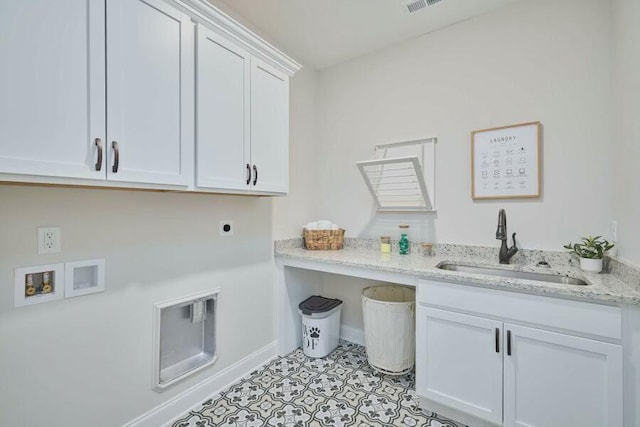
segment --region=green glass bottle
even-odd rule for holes
[[[399,242],[399,252],[401,255],[405,255],[409,254],[410,250],[410,242],[408,237],[408,233],[409,225],[400,225],[399,228],[400,228],[401,236]]]

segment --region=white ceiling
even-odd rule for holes
[[[518,0],[445,0],[411,14],[407,12],[402,0],[208,0],[214,3],[221,3],[235,15],[239,15],[262,35],[276,44],[287,53],[318,69],[325,68],[402,41],[407,40],[487,12]]]

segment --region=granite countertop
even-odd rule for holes
[[[467,265],[494,266],[498,264],[498,248],[441,244],[433,246],[433,256],[426,256],[419,245],[412,245],[411,255],[399,255],[396,244],[392,254],[380,254],[377,240],[353,239],[346,239],[344,249],[333,251],[310,251],[303,248],[299,238],[275,242],[275,258],[292,259],[413,275],[419,278],[445,281],[503,290],[605,303],[626,303],[640,305],[640,286],[634,281],[638,277],[637,271],[615,259],[607,259],[607,270],[618,274],[603,273],[597,274],[583,272],[577,267],[578,263],[568,253],[551,251],[520,251],[512,260],[512,264],[499,266],[504,269],[562,275],[574,277],[584,280],[589,285],[570,285],[444,270],[438,269],[438,265],[444,262],[454,262]],[[542,268],[536,264],[543,259],[551,266]]]

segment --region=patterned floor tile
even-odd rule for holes
[[[370,394],[364,399],[360,403],[357,408],[358,413],[363,415],[367,419],[374,422],[380,422],[386,425],[393,425],[393,421],[399,417],[399,406],[397,402],[384,396],[379,396],[374,394]]]
[[[295,372],[288,376],[289,378],[294,379],[304,384],[309,384],[315,377],[319,375],[319,373],[308,368],[303,366],[301,367]]]
[[[309,358],[299,349],[284,357],[275,359],[265,366],[246,375],[242,380],[204,402],[197,408],[172,423],[172,427],[270,427],[348,427],[464,427],[459,424],[422,409],[414,390],[415,377],[413,373],[401,376],[391,376],[378,373],[367,364],[365,347],[341,340],[338,347],[325,358],[317,359]]]
[[[204,417],[211,422],[205,426],[207,427],[212,426],[217,426],[222,425],[223,421],[228,417],[234,414],[239,411],[239,407],[233,404],[229,404],[226,400],[219,400],[214,406],[210,406],[202,409],[198,412]]]
[[[284,402],[289,403],[297,397],[301,396],[306,387],[303,383],[294,379],[285,378],[280,381],[273,383],[271,388],[266,391],[273,398]]]
[[[241,409],[236,414],[230,415],[223,421],[222,425],[230,427],[260,427],[264,425],[262,418],[258,414],[245,409]]]
[[[236,386],[233,386],[224,396],[228,403],[240,407],[246,407],[252,403],[257,401],[265,392],[265,390],[255,383],[244,382]]]
[[[209,421],[205,419],[202,415],[196,412],[193,412],[180,419],[174,422],[172,426],[175,427],[206,427],[210,425]]]
[[[267,425],[277,427],[301,427],[306,426],[308,421],[311,419],[311,415],[303,408],[288,404],[283,408],[275,411],[275,412],[267,421]]]
[[[357,369],[367,364],[367,359],[366,354],[357,352],[350,351],[346,351],[341,353],[337,359],[337,364],[341,365],[346,368]]]
[[[367,372],[362,370],[357,370],[353,372],[345,382],[350,385],[355,389],[363,390],[369,392],[373,391],[380,386],[383,379],[371,372]]]
[[[300,368],[302,362],[291,359],[284,358],[280,358],[271,363],[266,369],[273,374],[283,377],[289,376]],[[305,359],[304,364],[309,363],[309,359]]]
[[[354,374],[355,369],[345,367],[339,364],[337,364],[327,370],[326,373],[340,378],[342,381],[346,382],[346,381],[350,376]]]
[[[332,397],[343,389],[345,384],[340,378],[326,373],[323,373],[312,379],[311,383],[309,384],[308,388],[316,394],[324,396],[328,398]]]
[[[303,363],[303,366],[312,371],[316,372],[321,373],[325,372],[333,367],[336,363],[336,359],[327,359],[324,358],[320,359],[309,359]]]
[[[258,400],[250,405],[248,409],[259,414],[262,419],[266,419],[275,411],[281,409],[286,404],[280,400],[274,399],[269,395],[265,394]]]
[[[323,425],[338,427],[342,427],[352,425],[357,411],[345,402],[332,399],[328,399],[325,403],[321,404],[317,411],[314,414],[314,418],[320,422]]]

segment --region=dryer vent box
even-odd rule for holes
[[[154,386],[156,390],[162,390],[175,383],[214,363],[217,358],[216,333],[217,319],[217,293],[220,291],[216,290],[185,297],[155,305],[154,312]]]

